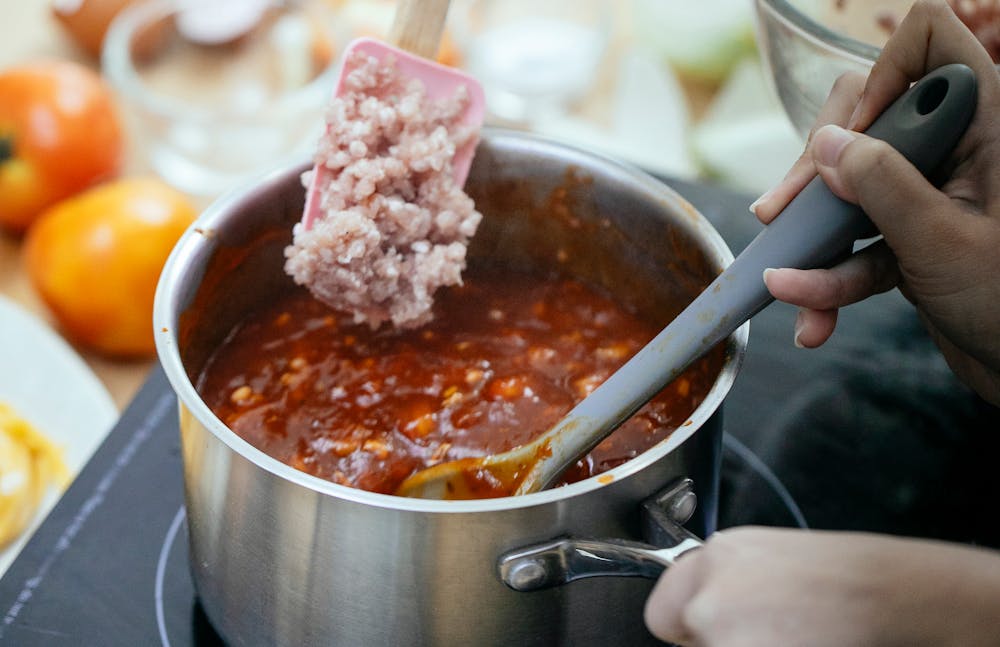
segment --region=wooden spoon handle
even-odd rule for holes
[[[389,33],[389,42],[399,48],[410,52],[423,58],[433,59],[437,56],[449,6],[451,0],[398,0],[393,23]]]

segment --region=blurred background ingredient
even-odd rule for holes
[[[52,14],[75,44],[93,60],[99,58],[104,37],[112,19],[133,0],[53,0],[51,6]]]
[[[0,550],[17,537],[31,521],[44,496],[51,488],[64,489],[69,482],[69,473],[63,461],[60,449],[9,406],[0,401]]]
[[[123,134],[111,93],[101,78],[89,68],[71,61],[30,61],[0,71],[0,225],[14,232],[23,232],[44,208],[98,181],[116,175],[121,169],[124,155]]]
[[[184,195],[156,178],[128,178],[101,185],[57,204],[42,214],[25,239],[24,262],[31,281],[69,338],[87,348],[115,357],[150,357],[154,352],[152,321],[153,298],[160,271],[176,241],[197,215],[196,206]]]
[[[673,2],[661,0],[634,0],[634,20],[636,40],[681,74],[710,83],[723,82],[738,62],[755,53],[752,3],[747,0],[699,0],[695,2]]]

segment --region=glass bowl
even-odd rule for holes
[[[165,180],[189,194],[211,198],[250,177],[312,149],[322,130],[324,108],[333,90],[336,74],[335,49],[338,43],[330,17],[319,4],[288,0],[215,0],[212,4],[187,0],[148,0],[128,6],[111,24],[102,51],[102,70],[117,92],[128,118],[131,134],[147,164]]]

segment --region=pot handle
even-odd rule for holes
[[[691,479],[682,479],[646,500],[641,504],[644,533],[647,540],[654,544],[616,539],[562,538],[517,549],[503,554],[498,561],[499,576],[507,586],[517,591],[525,592],[545,589],[588,577],[607,576],[628,576],[655,579],[685,553],[702,546],[702,540],[681,526],[693,513],[697,502]]]

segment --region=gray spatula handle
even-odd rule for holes
[[[561,430],[574,432],[556,434],[551,446],[553,460],[542,469],[550,479],[599,442],[695,360],[725,338],[773,300],[762,279],[763,269],[786,267],[804,269],[824,267],[849,254],[855,241],[878,233],[860,208],[836,197],[817,176],[798,194],[775,220],[766,227],[719,277],[655,338],[556,425]],[[878,118],[865,133],[888,142],[926,175],[947,158],[969,124],[976,107],[976,79],[971,69],[958,63],[937,68],[911,87]]]
[[[808,269],[826,267],[849,254],[855,241],[876,235],[877,230],[860,208],[835,196],[820,178],[816,176],[746,248],[701,297],[695,309],[702,322],[706,320],[706,312],[718,312],[714,332],[705,336],[704,352],[773,300],[762,280],[763,270],[770,267]],[[889,143],[925,175],[935,169],[951,152],[966,129],[975,111],[977,86],[973,70],[962,64],[949,64],[929,73],[892,104],[865,133]]]

